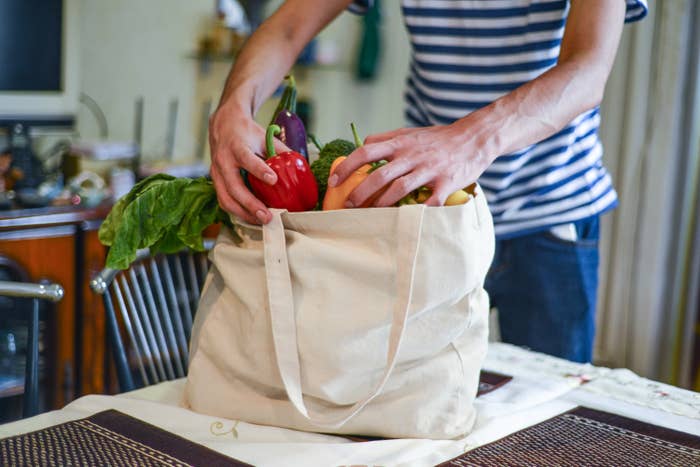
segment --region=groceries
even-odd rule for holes
[[[115,269],[126,269],[135,258],[138,249],[150,248],[153,253],[173,253],[187,247],[199,252],[204,250],[202,235],[204,229],[215,223],[231,224],[228,214],[219,207],[213,184],[205,178],[178,178],[165,174],[155,174],[136,184],[128,194],[118,200],[99,229],[99,240],[106,246],[110,247],[106,262],[107,267]]]
[[[277,181],[273,186],[253,176],[249,176],[248,180],[254,194],[268,207],[272,208],[285,209],[291,212],[296,212],[312,210],[316,206],[318,198],[318,190],[316,181],[306,160],[302,154],[294,151],[282,152],[278,156],[275,152],[273,139],[275,135],[279,135],[281,130],[278,125],[273,124],[268,127],[266,134],[266,140],[267,158],[265,162],[277,174]]]
[[[138,249],[149,248],[155,253],[171,253],[186,247],[198,251],[203,250],[202,232],[212,224],[221,223],[232,226],[229,216],[220,206],[212,182],[205,177],[195,178],[175,177],[164,174],[155,174],[141,181],[116,203],[99,230],[100,241],[110,248],[106,263],[109,268],[124,269],[134,260]],[[387,161],[378,161],[363,165],[341,183],[333,187],[328,187],[328,179],[342,162],[356,149],[363,145],[355,127],[351,125],[354,142],[336,138],[321,148],[319,158],[310,165],[307,161],[306,133],[302,123],[294,113],[296,94],[294,79],[290,77],[279,107],[266,133],[266,164],[277,174],[277,183],[270,185],[249,174],[244,174],[247,186],[267,207],[287,210],[291,212],[344,209],[350,195],[375,170],[380,170]],[[397,202],[396,206],[424,203],[431,195],[431,187],[422,187],[413,191]],[[450,194],[444,205],[465,204],[476,194],[474,185]],[[274,137],[280,138],[291,150],[276,155],[274,147]],[[369,198],[362,207],[371,207],[388,187],[384,187]]]
[[[345,204],[353,190],[368,177],[371,172],[378,169],[388,162],[383,160],[361,166],[340,185],[332,188],[328,188],[328,180],[338,166],[356,149],[362,146],[362,141],[353,122],[351,126],[354,142],[343,139],[336,139],[322,146],[311,136],[312,141],[319,149],[319,157],[309,166],[316,181],[318,203],[310,208],[299,209],[300,204],[297,199],[300,194],[300,190],[309,189],[296,186],[289,195],[289,201],[285,202],[276,197],[274,201],[267,202],[266,197],[258,193],[266,193],[271,190],[262,182],[247,174],[247,180],[253,192],[269,207],[283,207],[291,211],[302,211],[314,209],[332,210],[345,208]],[[290,74],[287,78],[287,85],[274,112],[271,123],[280,126],[279,139],[293,151],[303,155],[308,162],[307,134],[303,124],[296,114],[296,82]],[[428,187],[422,187],[408,194],[394,205],[399,206],[406,204],[423,204],[430,196],[432,190]],[[453,192],[445,201],[446,206],[464,204],[473,196],[474,186]],[[371,207],[378,198],[386,191],[386,186],[367,200],[361,207]],[[286,188],[275,185],[272,190],[285,192]],[[281,184],[286,185],[290,182],[285,179]],[[309,194],[308,199],[314,195]]]
[[[287,76],[288,84],[283,93],[277,108],[273,114],[273,118],[270,124],[277,124],[280,128],[279,139],[291,150],[301,154],[308,160],[307,134],[303,122],[296,113],[296,94],[297,96],[296,84],[293,75]]]

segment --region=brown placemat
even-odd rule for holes
[[[674,466],[700,466],[700,437],[604,412],[582,407],[578,408],[512,434],[492,443],[477,448],[442,464],[439,466],[481,467],[502,466],[553,466],[562,467],[599,466],[603,467]]]
[[[0,439],[0,466],[64,466],[68,465],[79,466],[208,466],[237,467],[250,465],[218,453],[210,449],[115,410],[107,410],[86,418],[72,421],[21,435]]]
[[[480,374],[479,387],[478,385],[477,397],[484,395],[495,390],[512,380],[512,376],[509,376],[493,372],[486,371],[482,370]]]

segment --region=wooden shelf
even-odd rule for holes
[[[202,66],[206,66],[204,64],[213,62],[220,63],[233,63],[236,57],[228,54],[202,54],[195,52],[186,55],[186,58],[201,62]],[[324,71],[329,71],[346,72],[351,70],[350,65],[343,63],[325,64],[315,63],[311,64],[295,63],[294,68],[305,70]]]

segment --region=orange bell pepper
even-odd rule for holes
[[[357,186],[367,178],[372,168],[370,164],[365,164],[356,170],[341,184],[334,187],[328,187],[323,201],[322,210],[328,210],[345,209],[345,203],[352,192]],[[340,156],[334,160],[331,166],[329,176],[332,176],[340,163],[348,157]]]

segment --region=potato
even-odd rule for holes
[[[457,190],[448,196],[445,202],[445,206],[451,206],[465,204],[469,199],[469,194],[463,190]]]

